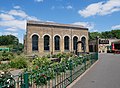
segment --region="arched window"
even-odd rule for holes
[[[73,37],[73,50],[76,50],[77,49],[77,45],[78,37],[74,36],[76,37]]]
[[[69,38],[70,37],[66,36],[64,38],[64,48],[65,50],[69,50]]]
[[[32,38],[32,51],[38,51],[38,35],[33,35]]]
[[[82,50],[86,50],[86,38],[84,37],[82,37],[81,40],[83,42],[81,48]]]
[[[44,50],[49,50],[50,48],[49,39],[51,38],[47,35],[45,35],[44,38]]]
[[[59,36],[55,36],[54,39],[54,41],[55,45],[54,43],[55,47],[55,50],[60,50],[60,37]]]

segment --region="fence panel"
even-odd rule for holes
[[[98,60],[98,53],[93,53],[95,54],[89,54],[82,57],[73,58],[73,60],[71,59],[66,63],[60,63],[59,66],[53,67],[55,68],[50,67],[40,68],[37,70],[32,70],[28,72],[25,72],[19,75],[13,77],[9,76],[9,78],[6,77],[5,76],[3,81],[2,82],[0,78],[0,88],[65,88],[70,84],[78,77],[83,73],[97,60]]]

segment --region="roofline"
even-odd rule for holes
[[[81,25],[77,25],[67,24],[63,24],[51,22],[47,22],[37,21],[28,20],[27,23],[27,25],[34,25],[41,26],[39,25],[44,26],[48,26],[61,27],[74,28],[81,29],[88,30],[88,28],[86,28]]]

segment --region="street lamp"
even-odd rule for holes
[[[98,52],[99,48],[98,50],[99,40],[99,36],[96,36],[96,57],[98,60]]]
[[[98,50],[99,40],[99,36],[96,36],[96,52],[98,52],[99,48]]]

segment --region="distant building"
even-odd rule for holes
[[[89,42],[89,48],[90,52],[96,52],[98,50],[99,53],[103,53],[112,52],[112,48],[113,50],[112,45],[114,42],[115,44],[115,48],[117,49],[118,46],[120,49],[120,45],[117,45],[117,42],[120,41],[120,39],[100,39],[100,38],[97,40],[93,40]],[[97,49],[96,50],[96,48],[97,48]]]
[[[78,46],[78,50],[79,52],[83,52],[83,48],[85,48],[86,53],[87,52],[89,51],[88,46],[88,29],[83,27],[84,26],[72,25],[66,24],[62,24],[47,22],[30,21],[27,22],[26,35],[24,39],[24,51],[25,53],[30,55],[35,54],[39,55],[52,54],[64,52],[73,52],[75,51],[77,47],[76,43],[78,42],[76,41],[81,41],[85,44],[83,45],[84,44],[79,44]],[[86,47],[83,47],[84,46]]]

